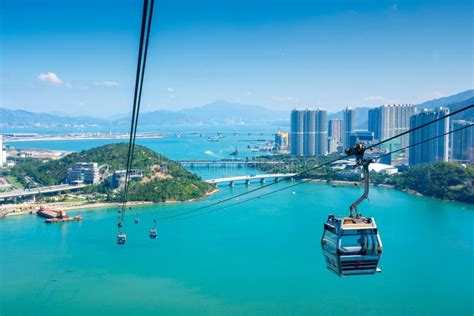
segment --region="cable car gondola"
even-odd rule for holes
[[[381,271],[378,265],[382,252],[382,245],[375,219],[371,217],[365,217],[357,213],[357,207],[363,200],[368,199],[369,187],[369,172],[368,167],[372,159],[363,159],[365,149],[363,144],[358,144],[345,152],[348,154],[354,154],[356,157],[357,166],[362,166],[364,181],[364,192],[362,196],[350,206],[350,213],[348,217],[337,217],[333,215],[329,215],[324,225],[324,230],[321,242],[322,249],[328,269],[340,276],[374,274]],[[356,215],[354,218],[354,211]]]
[[[155,218],[154,220],[153,219],[154,223],[154,224],[153,228],[149,230],[149,235],[150,239],[156,239],[157,237],[156,220]]]
[[[124,245],[126,242],[126,235],[125,233],[119,232],[117,236],[117,244],[120,245]]]

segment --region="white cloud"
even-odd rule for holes
[[[52,72],[47,72],[49,73],[41,73],[38,75],[38,79],[41,81],[49,83],[55,85],[59,85],[63,84],[63,82],[56,74]]]
[[[115,87],[119,85],[119,82],[113,81],[102,81],[100,82],[94,82],[95,87],[96,86],[110,88]]]
[[[176,98],[176,93],[174,92],[176,92],[174,88],[170,87],[169,86],[166,90],[168,94],[168,98],[172,99]]]
[[[365,97],[364,100],[367,101],[375,102],[378,101],[384,101],[385,99],[385,97],[381,96],[367,96],[369,97]]]
[[[299,100],[298,98],[290,96],[274,96],[273,95],[272,100],[279,102],[287,103],[290,102],[298,102]]]
[[[440,98],[445,97],[448,95],[446,94],[438,91],[434,91],[432,94],[434,98]]]

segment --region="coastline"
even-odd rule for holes
[[[362,186],[364,182],[360,181],[356,181],[340,180],[333,180],[329,182],[327,180],[323,179],[313,179],[309,182],[327,183],[335,186],[339,185],[350,186]],[[395,189],[394,185],[382,184],[375,185],[371,183],[370,182],[370,186],[380,187],[389,188]]]
[[[39,209],[41,205],[47,208],[58,209],[65,211],[94,211],[101,208],[119,207],[122,203],[118,202],[95,202],[91,203],[85,202],[54,202],[52,203],[29,203],[6,205],[2,205],[0,208],[0,218],[13,216],[30,215],[34,215]],[[218,192],[218,187],[213,190],[206,193],[203,197],[195,199],[191,199],[183,201],[173,200],[169,200],[162,202],[138,201],[133,201],[127,202],[127,206],[135,206],[152,205],[165,204],[186,203],[198,201],[206,198]]]
[[[129,138],[129,136],[118,136],[112,137],[114,136],[94,137],[76,137],[58,136],[56,137],[38,137],[11,139],[4,139],[4,143],[26,142],[45,141],[71,141],[78,140],[76,141],[87,140],[125,140]],[[137,134],[136,138],[145,139],[160,139],[165,137],[163,136],[156,135],[154,136],[141,136]]]

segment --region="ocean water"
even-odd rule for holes
[[[361,188],[348,186],[332,187],[326,184],[309,183],[234,207],[182,220],[158,222],[159,239],[150,240],[147,234],[152,225],[152,220],[199,207],[258,186],[221,187],[219,193],[198,202],[135,207],[126,216],[127,245],[120,247],[116,245],[116,208],[71,212],[84,216],[84,222],[47,225],[35,216],[10,217],[0,220],[0,315],[250,315],[473,315],[473,244],[474,206],[415,196],[385,188],[371,188],[371,203],[365,202],[359,209],[364,215],[376,217],[385,249],[380,264],[382,272],[376,275],[340,278],[326,269],[320,246],[323,223],[329,213],[345,214],[350,203],[361,194]],[[188,158],[177,153],[166,145],[157,140],[152,149],[167,152],[174,159]],[[187,151],[219,150],[216,143],[201,145],[191,141]],[[207,177],[234,172],[249,173],[255,170],[237,169],[225,171],[199,170]],[[137,213],[141,223],[132,223]],[[271,188],[276,189],[289,184],[281,183]]]

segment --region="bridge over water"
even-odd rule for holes
[[[249,185],[252,180],[257,180],[263,184],[266,179],[273,179],[273,181],[277,181],[283,178],[291,178],[295,176],[295,173],[278,173],[274,174],[261,174],[253,175],[237,176],[205,180],[206,183],[219,185],[218,184],[228,183],[231,187],[237,182],[242,182],[246,184],[244,185]]]
[[[243,160],[184,160],[178,162],[185,167],[195,168],[200,167],[204,167],[208,168],[213,167],[230,167],[235,166],[239,167],[248,166],[252,167],[258,165],[281,165],[285,163],[282,161],[265,161]]]

